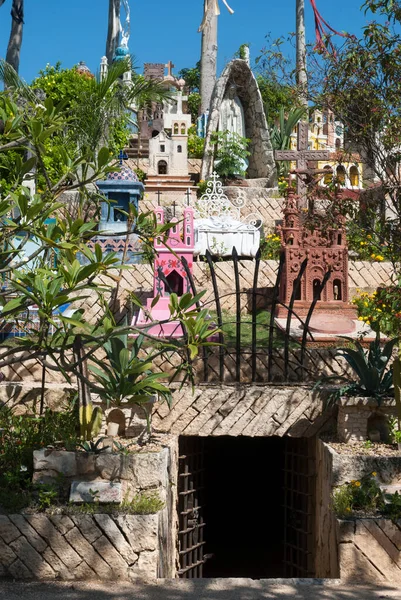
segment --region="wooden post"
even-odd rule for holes
[[[214,3],[204,0],[205,22],[202,32],[201,57],[201,84],[200,88],[201,94],[201,103],[200,114],[204,114],[210,107],[211,99],[217,75],[217,25],[218,19],[214,9]]]

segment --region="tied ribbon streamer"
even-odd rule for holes
[[[330,39],[330,32],[334,34],[346,38],[352,37],[348,34],[339,32],[331,27],[328,22],[324,19],[318,10],[316,4],[316,0],[310,0],[314,14],[315,22],[316,42],[315,49],[324,52],[329,53],[329,47],[333,54],[336,54],[335,48]]]
[[[214,8],[214,12],[215,16],[219,16],[221,13],[219,5],[219,0],[206,0],[205,3],[204,15],[203,20],[200,26],[198,31],[201,32],[205,28],[207,17],[208,10],[210,1],[212,8]],[[234,14],[234,11],[228,4],[226,0],[222,0],[223,3],[226,7],[230,14]]]

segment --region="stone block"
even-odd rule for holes
[[[26,520],[22,515],[17,514],[15,515],[10,515],[9,518],[19,530],[25,537],[32,546],[39,552],[43,552],[47,546],[46,542],[42,539]]]
[[[96,522],[122,557],[127,561],[128,565],[132,565],[137,561],[138,557],[126,540],[123,534],[114,521],[113,518],[106,514],[95,514],[94,518]]]
[[[77,474],[81,476],[82,475],[94,475],[96,472],[96,460],[97,456],[93,453],[81,452],[77,452],[76,454]]]
[[[2,565],[6,567],[10,566],[17,558],[16,554],[12,550],[9,545],[0,540],[0,565]]]
[[[26,517],[28,521],[41,537],[46,540],[53,551],[68,568],[75,569],[81,562],[81,558],[57,530],[48,518],[44,515],[27,515]]]
[[[43,470],[48,471],[55,471],[62,474],[67,477],[75,476],[77,471],[76,458],[76,453],[74,452],[60,451],[47,449],[35,450],[33,454],[34,466],[34,470],[37,471]]]
[[[42,559],[42,557],[29,543],[22,535],[21,537],[11,543],[10,546],[20,559],[31,571],[35,578],[42,579],[55,579],[55,573],[48,563]]]
[[[129,572],[129,576],[132,581],[136,581],[151,582],[157,579],[157,551],[145,551],[141,553],[137,562],[134,566],[130,568]]]
[[[94,572],[102,579],[111,579],[113,575],[110,567],[94,549],[81,533],[77,527],[72,528],[65,536],[70,545],[75,549]],[[96,525],[94,525],[96,529]]]
[[[55,573],[56,579],[65,580],[75,580],[74,569],[69,569],[49,547],[43,552],[43,557],[51,566]]]
[[[52,522],[56,527],[61,534],[64,535],[74,527],[74,524],[72,520],[66,515],[51,515],[50,518]]]
[[[130,457],[119,454],[110,454],[104,453],[96,456],[96,470],[100,477],[106,480],[112,481],[115,480],[125,479],[129,478],[129,470],[127,466]]]
[[[132,485],[141,489],[155,488],[161,486],[165,480],[167,475],[167,462],[166,458],[167,454],[167,450],[165,449],[160,452],[139,453],[129,456],[129,468],[132,479]]]
[[[19,530],[15,527],[8,517],[0,514],[0,536],[7,544],[18,538],[21,535]]]
[[[74,523],[79,529],[83,536],[91,543],[102,536],[102,532],[97,526],[92,516],[90,515],[83,514],[79,515],[71,516]]]
[[[158,543],[158,515],[154,514],[155,515],[124,515],[116,517],[116,521],[128,540],[130,545],[135,552],[139,553],[145,551],[151,551],[156,550]]]
[[[128,574],[128,566],[121,556],[114,547],[109,541],[106,536],[103,536],[94,542],[93,546],[95,549],[102,557],[112,570],[113,574],[113,578],[122,578],[126,579]]]
[[[69,501],[73,503],[113,503],[120,504],[122,501],[122,488],[121,483],[106,481],[93,481],[89,482],[81,481],[73,481],[71,485]]]
[[[10,575],[19,580],[22,579],[32,579],[33,577],[32,573],[21,560],[18,559],[8,567],[8,571]]]

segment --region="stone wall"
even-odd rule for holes
[[[160,559],[158,533],[159,527],[159,515],[126,515],[114,516],[106,514],[80,514],[72,515],[16,514],[6,516],[0,514],[0,577],[11,577],[15,579],[76,580],[108,580],[153,581],[158,577]]]
[[[342,521],[338,521],[339,559],[340,576],[342,581],[351,583],[360,582],[367,584],[401,584],[401,530],[398,524],[386,519],[368,518]]]
[[[356,398],[342,397],[338,403],[338,410],[337,431],[340,441],[349,443],[353,443],[366,440],[371,432],[376,431],[380,436],[380,441],[388,441],[388,418],[396,416],[397,412],[395,399],[393,398],[382,400],[379,407],[377,400],[373,398]]]
[[[252,437],[261,436],[279,436],[290,435],[296,437],[311,437],[331,424],[332,412],[324,410],[325,398],[305,386],[284,387],[260,385],[237,386],[233,385],[212,385],[206,384],[195,388],[194,395],[179,389],[175,392],[171,411],[165,403],[159,406],[153,416],[153,426],[155,431],[166,432],[176,435],[186,435],[215,436],[228,435],[233,436],[244,435]]]
[[[317,441],[316,462],[316,560],[315,570],[316,577],[321,578],[337,578],[339,575],[337,529],[336,518],[332,509],[331,503],[333,471],[333,457],[332,453],[327,445],[318,439]]]
[[[161,450],[127,454],[105,453],[97,455],[91,453],[42,450],[34,452],[34,482],[51,483],[62,473],[64,485],[68,490],[71,484],[76,498],[79,494],[84,502],[86,489],[92,494],[95,489],[103,490],[96,500],[101,503],[113,500],[118,503],[124,498],[128,501],[141,492],[157,492],[165,507],[156,514],[142,515],[112,514],[89,514],[76,510],[58,514],[32,514],[0,515],[0,577],[13,577],[17,579],[61,579],[154,580],[158,577],[173,578],[176,573],[176,552],[177,516],[176,512],[177,488],[178,438],[169,438]]]

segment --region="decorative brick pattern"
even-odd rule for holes
[[[397,524],[389,520],[383,519],[366,518],[346,521],[338,521],[339,560],[340,572],[340,577],[343,582],[353,582],[359,581],[365,584],[376,584],[385,582],[387,584],[401,584],[401,531]]]
[[[0,520],[0,575],[17,579],[78,580],[94,579],[136,581],[141,580],[153,581],[157,578],[158,558],[158,515],[128,515],[117,517],[105,514],[85,515],[75,515],[72,520],[68,517],[59,515],[59,524],[67,520],[71,526],[57,528],[50,518],[43,514],[2,516]]]
[[[228,435],[233,436],[244,435],[254,437],[258,436],[289,435],[296,437],[308,437],[316,435],[331,419],[332,413],[323,409],[323,399],[306,387],[299,386],[291,388],[251,385],[244,388],[233,386],[204,385],[197,387],[194,394],[188,393],[188,390],[177,390],[174,394],[174,400],[171,410],[164,404],[159,406],[153,416],[154,431],[167,432],[177,435],[192,435],[209,436]]]
[[[153,295],[153,269],[148,265],[135,265],[133,268],[114,273],[120,277],[120,282],[113,291],[113,295],[109,297],[110,304],[118,319],[123,317],[126,313],[126,305],[129,292],[135,292],[141,301],[146,304],[146,299]],[[372,291],[379,285],[386,285],[391,282],[392,268],[391,263],[369,263],[357,261],[349,261],[349,276],[350,298],[355,295],[357,289]],[[229,261],[215,263],[215,268],[222,308],[226,312],[235,313],[235,296],[233,292],[233,263]],[[26,360],[23,364],[19,363],[2,369],[6,382],[24,382],[31,381],[40,382],[42,377],[42,367],[37,360]],[[276,279],[278,262],[267,260],[261,262],[259,275],[257,303],[258,308],[267,307]],[[206,291],[202,301],[206,308],[215,309],[214,296],[209,266],[203,262],[194,263],[193,273],[196,291]],[[251,304],[251,292],[253,285],[255,261],[240,261],[239,268],[241,295],[241,309],[244,314],[250,311]],[[86,317],[90,320],[95,321],[101,310],[95,289],[85,301]],[[64,379],[60,373],[46,369],[46,383],[65,383]],[[99,281],[109,284],[110,280]]]
[[[379,430],[383,440],[386,435],[386,422],[388,417],[392,416],[396,416],[396,405],[394,399],[383,399],[379,407],[377,400],[370,398],[350,398],[344,397],[339,402],[337,425],[337,431],[340,441],[351,443],[367,440],[369,432],[369,418],[375,418],[375,422],[372,423],[371,428]]]

